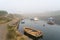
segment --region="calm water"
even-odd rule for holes
[[[55,24],[56,25],[50,25],[48,24],[44,21],[38,20],[40,21],[32,21],[28,19],[24,19],[26,20],[22,20],[26,22],[24,24],[20,23],[19,30],[23,35],[24,32],[23,27],[31,27],[37,30],[42,30],[43,34],[43,38],[41,39],[36,39],[39,40],[60,40],[60,26]],[[45,24],[45,26],[42,25]]]

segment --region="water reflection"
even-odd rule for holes
[[[59,32],[60,28],[60,25],[49,25],[45,23],[47,22],[43,21],[39,20],[40,21],[31,21],[27,19],[23,20],[26,22],[24,24],[20,23],[19,27],[19,31],[23,34],[24,34],[24,29],[23,29],[26,25],[26,27],[30,27],[35,29],[38,30],[42,30],[43,34],[44,34],[42,38],[34,38],[30,36],[30,38],[32,38],[34,40],[60,40],[60,30]],[[44,24],[46,25],[43,25]]]

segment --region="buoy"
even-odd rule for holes
[[[45,26],[45,24],[42,25]]]

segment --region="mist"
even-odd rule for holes
[[[5,10],[9,12],[10,13],[14,13],[23,14],[30,13],[30,14],[34,13],[38,14],[36,13],[41,13],[45,12],[52,11],[60,10],[60,0],[0,0],[0,10]]]

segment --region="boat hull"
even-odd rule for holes
[[[47,22],[49,23],[47,24],[54,25],[54,22]]]
[[[30,34],[25,31],[24,30],[24,34],[29,37],[33,39],[42,38],[44,36],[42,35],[37,37]]]

